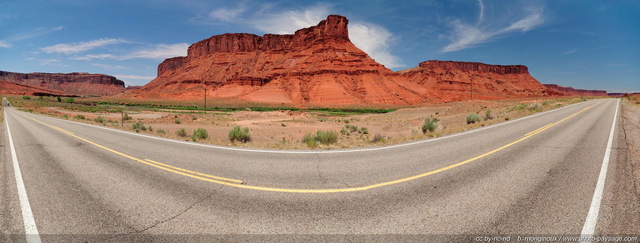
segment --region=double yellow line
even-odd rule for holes
[[[255,186],[247,185],[244,181],[205,174],[169,165],[148,159],[140,159],[117,151],[78,136],[67,130],[51,125],[30,117],[24,116],[37,122],[62,132],[68,135],[105,150],[135,161],[173,173],[205,181],[224,185],[238,188],[272,192],[299,193],[334,193],[362,191],[397,184],[414,180],[449,170],[477,160],[507,148],[525,140],[567,120],[603,102],[602,101],[585,108],[575,113],[556,122],[546,125],[526,134],[521,138],[503,146],[478,156],[438,169],[409,177],[360,187],[323,189],[306,189],[284,188],[279,188]]]

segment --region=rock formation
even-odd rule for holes
[[[127,92],[126,97],[151,98],[158,97],[184,99],[200,99],[203,95],[203,89],[207,90],[208,98],[225,98],[242,101],[300,106],[397,105],[405,105],[425,102],[428,99],[401,85],[405,81],[398,75],[375,61],[349,41],[347,28],[348,20],[343,16],[332,15],[315,26],[299,30],[292,35],[279,35],[269,34],[262,36],[247,34],[226,34],[214,36],[189,46],[187,57],[168,58],[158,66],[158,77],[140,89]]]
[[[608,96],[607,91],[603,90],[593,90],[575,89],[571,87],[565,87],[554,84],[544,84],[544,86],[557,91],[563,94],[563,95],[572,96]]]
[[[350,42],[348,35],[348,21],[344,16],[332,15],[315,26],[299,30],[289,35],[267,34],[263,36],[242,33],[217,35],[198,42],[188,47],[188,56],[165,59],[158,67],[158,76],[140,89],[128,90],[123,96],[129,98],[160,98],[193,100],[202,99],[206,91],[207,98],[232,102],[264,103],[291,106],[373,106],[388,105],[392,106],[465,100],[470,98],[471,85],[473,85],[474,99],[496,99],[560,95],[560,93],[547,88],[530,76],[526,66],[505,66],[466,62],[434,61],[423,62],[418,67],[397,72],[392,71],[378,63]]]
[[[34,86],[29,85],[10,82],[8,81],[0,80],[0,94],[13,95],[24,95],[47,96],[71,96],[61,91]]]
[[[418,67],[404,70],[397,72],[405,77],[411,82],[418,84],[429,89],[429,94],[437,100],[447,102],[470,99],[473,94],[473,99],[487,99],[491,100],[496,99],[549,96],[560,95],[559,93],[549,89],[540,83],[530,75],[526,66],[520,65],[491,65],[482,63],[470,62],[438,61],[432,60],[420,63]]]
[[[0,71],[0,79],[17,84],[26,85],[61,91],[60,93],[82,96],[92,95],[103,96],[113,95],[121,93],[125,91],[124,82],[115,78],[116,77],[100,74],[78,73],[69,73],[65,74],[59,73],[17,73]]]

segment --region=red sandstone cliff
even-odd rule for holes
[[[565,87],[554,84],[544,84],[545,86],[549,88],[557,91],[565,95],[572,96],[608,96],[607,91],[603,90],[593,90],[575,89],[571,87]]]
[[[0,80],[4,80],[10,82],[18,84],[44,88],[52,90],[57,90],[64,94],[69,94],[82,96],[91,95],[105,96],[118,94],[125,91],[124,82],[115,78],[116,77],[100,74],[78,73],[69,73],[65,74],[59,73],[17,73],[0,71]]]
[[[292,35],[279,35],[269,34],[262,36],[250,34],[226,34],[214,36],[189,46],[187,57],[168,58],[158,66],[158,77],[139,90],[128,91],[124,96],[142,98],[200,99],[203,95],[203,88],[206,87],[208,98],[228,98],[242,101],[303,106],[395,105],[404,105],[422,103],[428,99],[402,85],[404,79],[382,65],[376,62],[350,42],[347,29],[348,21],[345,17],[332,15],[315,26],[299,30]]]
[[[205,89],[208,98],[223,99],[232,102],[252,102],[299,106],[345,106],[410,105],[431,102],[447,102],[470,99],[470,86],[473,84],[474,99],[495,99],[548,96],[561,94],[546,87],[530,76],[526,66],[505,66],[466,62],[434,61],[423,62],[415,68],[394,72],[381,65],[351,43],[348,36],[348,20],[343,16],[332,15],[315,26],[299,30],[291,35],[280,35],[226,34],[213,36],[189,46],[187,57],[176,57],[167,59],[158,66],[158,76],[142,88],[128,91],[122,96],[134,98],[202,99]]]
[[[48,89],[40,87],[10,82],[8,81],[0,80],[0,94],[15,95],[25,95],[48,96],[70,96],[59,90]]]
[[[429,94],[444,102],[456,101],[470,99],[472,94],[474,99],[496,99],[561,95],[560,93],[549,89],[540,83],[530,75],[526,66],[520,65],[491,65],[482,63],[470,62],[440,61],[433,60],[420,63],[418,67],[404,70],[397,72],[411,82],[429,88]]]

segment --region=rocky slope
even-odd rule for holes
[[[0,80],[0,94],[13,95],[24,95],[47,96],[70,96],[63,92],[58,90],[49,89],[30,85],[20,84],[2,80]]]
[[[124,82],[115,78],[116,77],[100,74],[78,73],[19,73],[0,71],[0,80],[4,80],[10,82],[18,84],[44,88],[52,90],[57,90],[64,94],[68,94],[82,96],[90,95],[105,96],[118,94],[125,91]]]
[[[491,65],[482,63],[470,62],[440,61],[433,60],[420,63],[418,67],[404,70],[397,72],[412,82],[420,85],[429,88],[429,94],[438,100],[447,102],[470,99],[473,94],[473,99],[487,99],[491,100],[496,99],[550,96],[560,95],[559,93],[549,89],[540,83],[530,75],[526,66],[520,65]]]
[[[554,84],[544,84],[545,86],[549,88],[557,91],[565,95],[570,96],[608,96],[607,91],[603,90],[593,90],[575,89],[571,87],[565,87]]]
[[[150,98],[195,100],[202,99],[206,91],[208,98],[230,102],[250,102],[294,106],[350,106],[409,105],[470,99],[470,87],[473,82],[474,99],[494,99],[547,96],[561,94],[547,88],[530,76],[526,66],[503,66],[478,63],[439,61],[422,62],[418,67],[398,72],[394,72],[378,63],[350,42],[348,35],[348,21],[344,16],[332,15],[315,26],[299,30],[291,35],[281,35],[267,34],[263,36],[242,33],[217,35],[190,45],[187,57],[176,57],[167,59],[158,66],[158,77],[140,89],[126,91],[123,97],[145,99]]]
[[[425,102],[428,99],[401,85],[404,81],[400,76],[375,61],[349,41],[347,25],[348,21],[345,17],[332,15],[315,26],[297,31],[292,35],[277,35],[227,34],[215,36],[196,43],[189,47],[187,56],[167,59],[158,66],[158,77],[141,89],[129,92],[126,96],[142,98],[162,97],[184,99],[199,98],[203,96],[203,88],[206,88],[208,97],[217,98],[227,98],[240,101],[304,106],[396,105],[405,105]]]

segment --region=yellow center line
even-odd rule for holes
[[[523,137],[510,143],[493,150],[472,158],[444,167],[417,175],[399,179],[360,187],[342,188],[318,189],[275,188],[273,187],[267,187],[246,185],[246,182],[239,180],[215,176],[188,170],[154,161],[149,159],[139,159],[106,147],[78,136],[67,130],[54,126],[48,124],[33,118],[21,115],[25,117],[64,133],[95,146],[105,150],[135,161],[177,174],[209,182],[225,185],[238,188],[248,189],[272,192],[301,193],[333,193],[362,191],[396,184],[414,180],[449,170],[477,160],[507,148],[525,140],[567,120],[601,103],[602,101],[585,108],[575,113],[556,122],[548,124],[533,131],[528,133]]]

